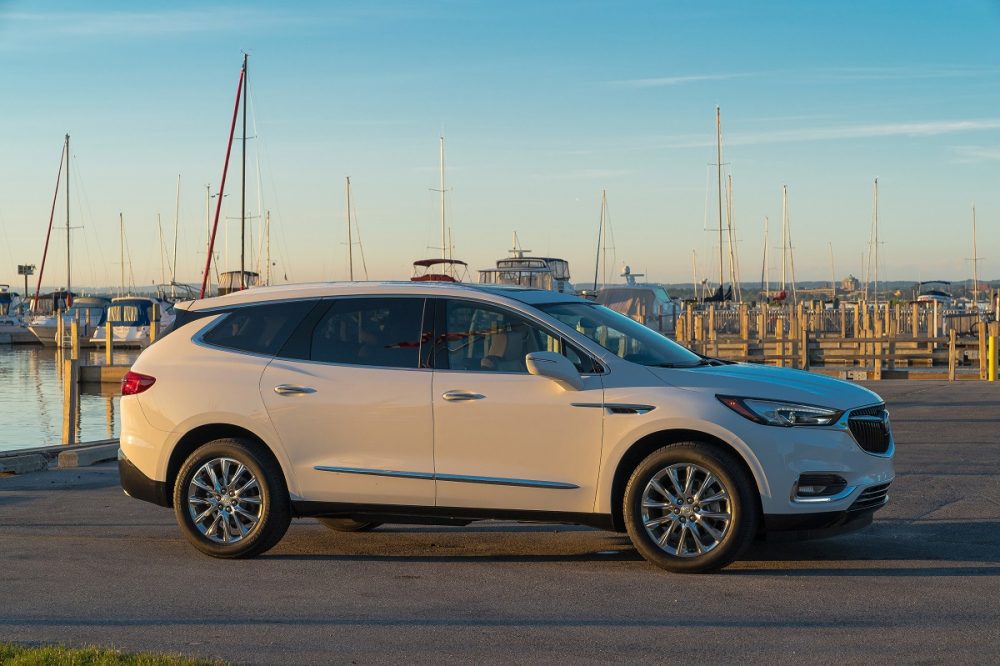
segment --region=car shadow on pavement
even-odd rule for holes
[[[886,521],[857,533],[813,541],[755,542],[738,561],[721,571],[719,575],[784,576],[879,576],[916,577],[941,576],[975,577],[1000,576],[1000,530],[992,529],[994,523],[929,521]],[[459,528],[388,526],[369,534],[336,535],[325,532],[306,533],[263,557],[276,560],[331,561],[402,561],[426,563],[472,563],[631,562],[645,564],[626,535],[602,532],[570,526],[555,529],[551,526],[509,524]]]

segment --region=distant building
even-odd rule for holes
[[[857,291],[861,288],[861,284],[859,280],[852,275],[850,275],[841,281],[841,289],[846,292],[851,293]]]

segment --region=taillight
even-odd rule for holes
[[[130,371],[122,378],[121,385],[121,394],[124,396],[139,394],[145,391],[153,385],[156,381],[154,377]]]

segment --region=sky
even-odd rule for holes
[[[471,277],[508,253],[515,231],[523,249],[569,260],[574,282],[594,279],[602,190],[608,199],[608,280],[628,264],[651,281],[674,283],[719,278],[715,107],[721,108],[724,178],[732,177],[732,221],[742,282],[761,281],[766,217],[769,282],[780,280],[783,185],[797,280],[865,275],[870,261],[874,179],[878,178],[879,280],[966,279],[973,275],[972,209],[975,204],[980,279],[1000,279],[1000,51],[996,47],[1000,2],[981,0],[878,2],[646,2],[422,0],[418,2],[0,2],[0,281],[23,288],[17,264],[41,264],[65,133],[70,133],[70,211],[73,287],[118,285],[124,264],[127,283],[142,286],[170,279],[176,225],[176,280],[199,283],[206,256],[206,195],[219,190],[243,52],[250,53],[247,161],[248,269],[261,265],[261,221],[269,211],[272,281],[342,280],[349,276],[344,178],[352,178],[355,278],[408,279],[412,260],[440,254],[439,137],[445,136],[446,219],[455,257],[469,262]],[[241,162],[238,127],[215,246],[220,270],[239,269]],[[60,190],[42,289],[66,284],[66,203]],[[128,247],[121,261],[120,220]]]

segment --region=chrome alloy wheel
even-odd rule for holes
[[[260,484],[249,468],[235,459],[223,457],[212,459],[202,465],[191,478],[187,493],[188,510],[195,526],[203,536],[216,543],[225,544],[236,543],[248,536],[260,521],[263,505]]]
[[[662,469],[651,478],[643,491],[641,509],[642,522],[650,538],[665,552],[674,556],[688,558],[704,555],[716,548],[726,536],[732,519],[732,508],[729,491],[719,478],[701,466],[691,463],[678,463]]]

